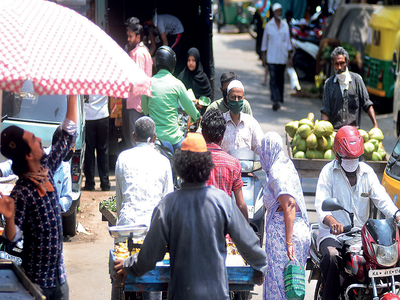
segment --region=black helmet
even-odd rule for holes
[[[158,72],[161,69],[165,69],[172,73],[173,73],[176,63],[176,56],[175,52],[169,47],[167,46],[162,46],[157,49],[155,56],[155,65]]]

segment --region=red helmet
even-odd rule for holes
[[[360,157],[363,153],[364,149],[363,143],[363,139],[360,134],[358,130],[353,126],[347,125],[339,129],[335,137],[334,144],[334,151],[336,158],[339,154],[340,157],[352,158],[356,158]]]

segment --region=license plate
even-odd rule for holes
[[[395,275],[400,275],[400,267],[396,267],[396,268],[385,269],[379,270],[369,270],[369,274],[368,272],[369,277],[385,277]]]

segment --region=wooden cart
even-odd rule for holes
[[[287,133],[286,136],[286,142],[288,154],[289,157],[293,162],[299,174],[300,178],[318,178],[321,170],[325,165],[331,161],[326,159],[302,159],[293,157],[293,152],[291,147],[291,143],[292,139]],[[385,161],[365,161],[369,166],[373,168],[378,177],[381,182],[383,174],[387,164],[387,160],[388,156],[387,156]]]

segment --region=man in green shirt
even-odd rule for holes
[[[156,132],[157,136],[161,141],[171,143],[174,149],[179,148],[184,138],[184,133],[178,125],[178,107],[180,103],[185,112],[191,117],[191,121],[198,121],[200,114],[188,96],[187,91],[183,83],[171,74],[174,70],[176,62],[176,56],[173,50],[167,46],[162,46],[156,51],[155,60],[155,65],[158,72],[152,78],[152,97],[144,96],[141,97],[141,102],[143,113],[153,119],[156,125]]]
[[[237,78],[236,74],[233,72],[229,71],[222,74],[220,80],[221,85],[220,89],[223,95],[223,98],[218,99],[211,103],[207,110],[213,108],[219,109],[222,113],[226,113],[229,109],[228,104],[228,99],[227,90],[229,83]],[[248,114],[252,116],[252,110],[249,102],[245,99],[244,98],[243,104],[243,108],[242,112]]]

